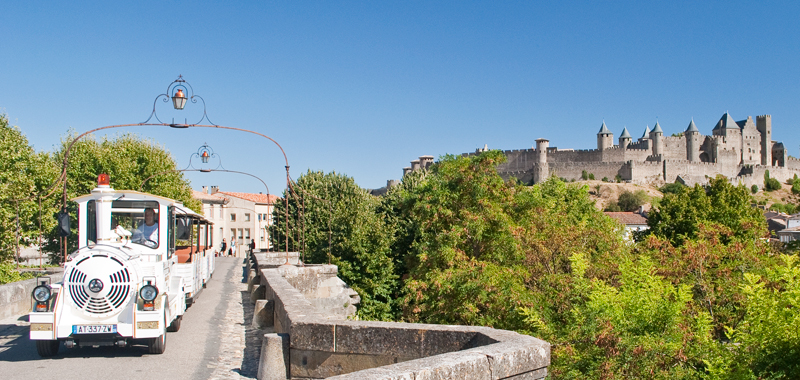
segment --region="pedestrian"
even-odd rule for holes
[[[217,256],[223,256],[226,254],[227,250],[227,244],[225,238],[223,238],[220,249],[217,253]]]
[[[252,254],[254,252],[256,245],[255,240],[253,239],[251,239],[250,247],[249,247]]]
[[[232,239],[230,250],[230,256],[236,256],[237,246],[235,243],[236,242]]]

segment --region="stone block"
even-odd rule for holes
[[[331,323],[312,323],[299,322],[292,323],[290,332],[292,349],[314,351],[321,351],[333,353],[336,339],[336,325]]]
[[[422,357],[422,343],[425,330],[417,328],[409,328],[403,324],[396,324],[388,323],[384,326],[358,323],[336,325],[336,352],[345,353],[403,356],[415,358]]]
[[[266,287],[262,285],[258,285],[252,292],[250,295],[250,300],[254,305],[256,301],[260,299],[265,299],[266,291]]]
[[[291,378],[289,370],[289,337],[285,334],[265,334],[262,341],[261,353],[257,375],[257,380],[283,380]]]
[[[427,380],[445,380],[454,379],[477,380],[492,380],[491,368],[487,359],[484,355],[473,353],[462,353],[458,352],[434,356],[390,365],[346,374],[329,378],[338,380],[373,379],[389,380],[402,379]]]
[[[544,379],[547,375],[547,368],[542,368],[540,369],[508,377],[502,380],[539,380]]]
[[[462,352],[477,353],[486,355],[492,368],[492,372],[497,379],[501,379],[515,375],[520,374],[547,367],[550,363],[550,344],[542,340],[520,334],[520,338],[471,349]]]
[[[292,348],[290,351],[290,366],[292,378],[329,378],[329,377],[393,364],[398,362],[398,358],[393,356],[373,355],[343,354],[321,351],[299,350]],[[371,379],[371,377],[360,377],[360,379]]]
[[[260,329],[266,327],[270,327],[274,325],[274,301],[261,299],[256,301],[253,315],[252,327]]]

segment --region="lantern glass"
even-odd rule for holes
[[[174,108],[177,110],[181,110],[184,108],[187,98],[182,96],[177,96],[183,94],[176,94],[176,95],[172,97]]]
[[[203,152],[201,159],[202,163],[208,163],[209,157],[207,153],[208,152]]]

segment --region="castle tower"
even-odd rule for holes
[[[722,150],[726,150],[733,151],[733,158],[724,158],[723,156],[717,155],[717,162],[737,165],[741,164],[742,157],[741,153],[742,143],[741,127],[735,122],[727,111],[720,119],[713,130],[713,134],[717,136],[723,136],[723,143],[721,146]]]
[[[657,122],[654,127],[650,134],[650,138],[652,141],[652,149],[653,155],[659,156],[663,154],[663,131],[660,126],[658,122]]]
[[[756,117],[756,126],[761,136],[761,165],[772,165],[772,155],[771,120],[771,115],[761,115]]]
[[[786,148],[782,142],[777,142],[771,147],[772,155],[772,160],[774,161],[771,166],[785,167],[788,159],[788,154]]]
[[[536,183],[544,182],[547,178],[549,174],[549,165],[547,161],[547,150],[549,146],[549,140],[542,138],[538,138],[536,142],[537,163],[533,174],[533,182]]]
[[[598,150],[603,150],[611,148],[613,145],[613,133],[607,128],[605,123],[603,122],[600,130],[597,135],[597,140]]]
[[[625,150],[630,143],[632,142],[632,138],[628,131],[626,127],[625,127],[622,132],[622,133],[619,138],[619,145],[621,149]]]
[[[649,124],[648,127],[647,125],[643,134],[638,140],[640,144],[640,148],[650,151],[652,148],[652,140],[650,140],[649,136],[651,129],[650,131]]]
[[[699,159],[700,154],[699,150],[700,148],[700,136],[699,131],[696,126],[692,118],[692,120],[684,133],[686,140],[687,159],[691,162],[700,162],[700,157]]]
[[[422,169],[426,169],[430,167],[433,163],[434,161],[434,157],[430,155],[419,156],[420,168]]]

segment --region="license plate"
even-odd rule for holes
[[[72,327],[72,334],[94,334],[113,333],[117,332],[117,325],[77,325]]]

